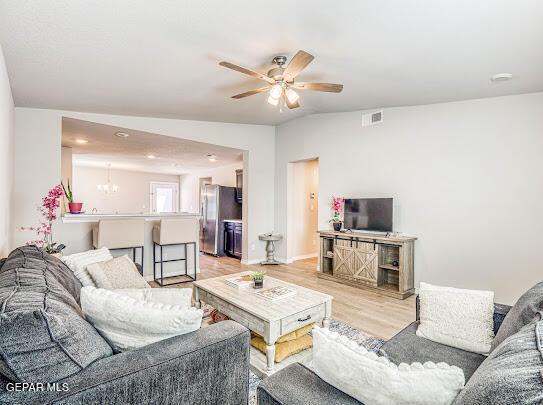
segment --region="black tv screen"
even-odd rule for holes
[[[344,206],[344,229],[392,232],[393,228],[393,198],[372,198],[370,199],[345,199]]]

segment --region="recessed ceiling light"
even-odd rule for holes
[[[77,139],[74,141],[78,144],[87,144],[89,141],[85,139]]]
[[[492,76],[491,79],[492,82],[501,82],[510,80],[514,76],[510,73],[500,73]]]
[[[116,131],[115,136],[122,138],[126,138],[130,136],[130,135],[124,132],[117,132]]]
[[[210,162],[214,162],[217,161],[217,156],[212,154],[208,154],[207,157]]]
[[[146,157],[149,159],[155,159],[156,157],[156,156],[152,154],[148,154]]]

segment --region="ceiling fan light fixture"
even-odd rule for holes
[[[270,90],[270,97],[275,99],[279,99],[281,96],[283,89],[281,85],[280,84],[276,84],[272,86]]]
[[[267,100],[268,103],[274,106],[277,106],[279,102],[279,98],[275,98],[271,95],[270,95]]]
[[[291,59],[285,68],[286,57],[281,55],[277,56],[273,59],[274,66],[265,74],[254,71],[222,60],[219,65],[251,77],[256,78],[267,83],[266,87],[261,87],[232,96],[231,98],[238,100],[261,93],[269,91],[269,95],[267,100],[270,105],[279,106],[280,113],[283,105],[292,110],[300,107],[299,96],[295,90],[306,90],[335,93],[340,93],[343,89],[343,84],[325,83],[311,83],[295,81],[296,77],[314,60],[314,56],[300,49]]]
[[[290,104],[293,104],[297,102],[299,98],[299,95],[293,90],[289,88],[285,91],[285,94]]]

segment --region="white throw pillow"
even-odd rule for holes
[[[380,357],[347,338],[327,329],[315,328],[313,332],[313,355],[312,368],[320,378],[363,403],[369,405],[390,405],[394,404],[427,405],[447,405],[452,403],[465,384],[464,372],[459,368],[442,363],[435,364],[431,362],[407,364],[402,362],[399,367],[384,357]]]
[[[134,349],[175,336],[191,332],[200,328],[202,319],[203,311],[195,308],[188,308],[141,301],[122,295],[110,290],[100,289],[90,286],[81,288],[81,307],[86,318],[101,334],[105,338],[115,351],[124,351]]]
[[[93,286],[95,285],[87,270],[87,266],[91,264],[109,260],[113,258],[108,248],[104,247],[99,249],[91,250],[62,257],[61,259],[70,269],[82,284],[82,286]]]
[[[492,341],[494,337],[493,329],[494,293],[490,291],[460,289],[436,286],[425,283],[420,283],[419,291],[420,305],[420,323],[416,332],[417,336],[423,337],[433,341],[475,353],[486,354],[490,351]]]
[[[140,288],[151,288],[140,273],[132,260],[126,255],[105,261],[91,264],[87,266],[87,271],[93,281],[95,286],[99,288],[109,289]]]
[[[113,291],[116,293],[133,298],[139,301],[160,303],[163,304],[168,304],[174,306],[179,306],[185,308],[190,308],[192,305],[192,288],[144,288],[142,289],[117,289]]]

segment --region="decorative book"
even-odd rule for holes
[[[285,286],[278,286],[270,288],[264,289],[255,293],[256,295],[265,299],[269,301],[276,301],[282,299],[288,298],[296,295],[296,290]]]
[[[227,284],[233,287],[240,288],[248,287],[253,285],[253,279],[251,275],[247,274],[248,275],[242,275],[225,279],[226,284]]]

